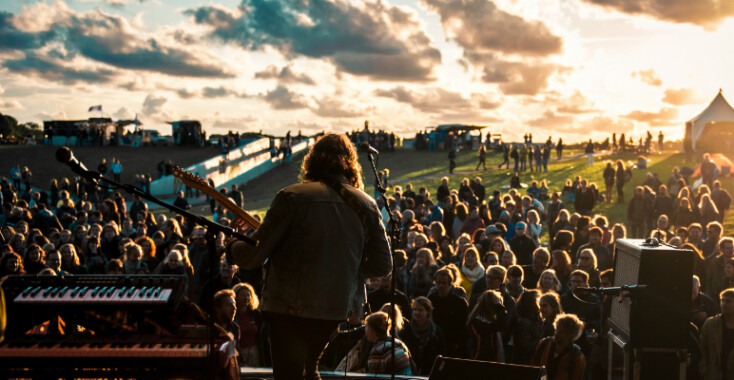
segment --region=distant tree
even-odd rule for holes
[[[35,139],[39,139],[43,137],[43,131],[39,124],[32,122],[26,122],[18,125],[18,131],[17,131],[20,135],[15,137],[21,137],[30,136]]]
[[[36,139],[43,138],[43,131],[39,124],[32,122],[28,122],[20,124],[17,121],[13,116],[0,114],[0,134],[4,137],[13,136],[21,140],[26,137],[30,136]]]
[[[18,124],[16,119],[9,115],[4,115],[0,113],[0,133],[4,136],[16,135],[17,131]]]

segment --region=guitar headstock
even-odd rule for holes
[[[208,186],[206,180],[177,166],[174,166],[171,171],[172,175],[180,179],[186,185],[193,187]]]

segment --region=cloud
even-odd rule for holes
[[[734,16],[734,2],[727,0],[582,0],[586,2],[601,6],[625,13],[636,15],[646,15],[660,20],[677,23],[685,23],[699,25],[709,28],[713,28],[717,26],[726,18]]]
[[[175,91],[178,96],[183,99],[189,99],[197,95],[196,92],[193,91],[186,88],[181,88],[183,89],[176,89]]]
[[[251,131],[261,129],[267,126],[262,119],[251,115],[239,116],[227,116],[215,111],[214,118],[210,124],[216,128],[243,131],[249,130]]]
[[[108,69],[78,69],[60,59],[52,59],[33,52],[27,52],[24,58],[5,60],[1,65],[11,72],[40,78],[53,81],[57,81],[66,84],[74,84],[82,82],[91,83],[104,83],[111,82],[117,74],[113,71]]]
[[[703,97],[697,94],[693,89],[683,88],[670,88],[665,90],[664,95],[662,101],[669,104],[677,106],[681,105],[694,104],[698,104],[706,100]]]
[[[330,129],[328,127],[328,126],[321,123],[317,123],[307,122],[300,119],[291,122],[286,126],[290,128],[297,129],[303,132],[303,134],[307,136]]]
[[[143,103],[143,107],[142,112],[146,115],[155,115],[163,112],[163,107],[167,101],[167,98],[160,96],[156,96],[152,94],[148,94],[145,99]]]
[[[471,98],[475,103],[478,108],[484,110],[493,110],[501,107],[502,103],[500,99],[481,93],[472,93]]]
[[[280,85],[270,91],[264,96],[261,97],[274,109],[279,110],[290,110],[307,108],[308,106],[306,101],[302,95],[290,91],[285,87]]]
[[[642,82],[651,86],[662,86],[662,81],[654,69],[649,69],[647,70],[640,70],[632,73],[632,77],[639,78]]]
[[[565,67],[537,60],[513,61],[507,61],[499,58],[495,55],[489,54],[481,54],[465,53],[465,57],[477,68],[481,70],[481,80],[487,83],[494,83],[498,84],[501,91],[507,95],[534,95],[544,90],[548,86],[549,78],[554,74],[567,70]]]
[[[227,88],[223,86],[217,87],[203,87],[201,95],[206,98],[212,98],[232,96],[243,98],[250,97],[246,93],[237,91],[237,90]]]
[[[557,113],[574,114],[581,114],[597,112],[598,111],[585,95],[582,94],[579,90],[575,90],[571,97],[552,99],[551,101],[555,103],[559,103],[556,108]]]
[[[69,118],[65,112],[61,111],[52,113],[45,112],[41,112],[34,115],[35,118],[43,121],[58,120],[68,120]]]
[[[678,116],[678,112],[677,108],[667,107],[663,107],[657,112],[649,112],[636,110],[622,116],[623,118],[647,123],[651,126],[666,126],[671,125],[671,122]]]
[[[24,109],[23,105],[18,101],[14,99],[9,99],[7,100],[0,100],[0,109],[3,110],[9,110],[7,109],[13,110]]]
[[[634,123],[628,120],[613,119],[607,116],[597,116],[590,119],[582,121],[580,124],[580,132],[593,132],[616,133],[618,134],[631,132],[634,128]]]
[[[292,69],[290,65],[286,66],[279,70],[275,65],[270,65],[264,70],[255,74],[254,78],[266,80],[271,79],[277,79],[278,83],[285,84],[299,83],[309,85],[315,85],[316,83],[311,77],[304,73],[300,74],[296,74]]]
[[[9,50],[15,50],[38,49],[43,45],[44,41],[50,39],[54,33],[50,31],[50,30],[42,33],[30,32],[26,32],[17,28],[13,23],[13,14],[5,11],[0,11],[0,51]]]
[[[52,59],[62,59],[66,62],[79,57],[119,69],[150,71],[176,76],[229,78],[235,75],[226,63],[206,50],[192,46],[185,46],[160,35],[145,35],[131,25],[125,18],[107,14],[100,10],[77,13],[67,7],[62,1],[51,6],[40,2],[16,15],[0,11],[0,50],[24,51],[27,60],[38,66],[45,64],[48,68]],[[66,83],[79,81],[98,82],[100,76],[109,77],[110,68],[96,66],[96,70],[103,73],[97,76],[87,73],[79,76],[79,70],[67,67],[64,72],[49,79]],[[29,70],[18,70],[18,64],[11,60],[2,64],[13,71],[23,73]],[[39,55],[44,46],[49,48],[46,57]],[[37,14],[44,14],[37,20],[33,19]],[[45,72],[37,67],[35,72]],[[55,66],[66,67],[57,62]],[[25,30],[17,26],[22,24]],[[68,78],[63,73],[71,74]]]
[[[325,96],[322,98],[315,100],[315,107],[311,107],[311,111],[318,116],[328,118],[345,118],[360,117],[365,115],[369,112],[375,112],[374,108],[366,109],[362,109],[350,104],[346,104],[337,97]]]
[[[562,49],[562,39],[551,32],[545,24],[539,21],[529,21],[499,9],[492,0],[422,0],[422,3],[439,14],[447,38],[454,40],[466,50],[477,53],[482,52],[501,52],[505,54],[514,54],[526,56],[546,56],[552,54],[560,53]]]
[[[131,109],[125,106],[123,106],[114,113],[112,115],[115,119],[124,120],[131,120],[135,118],[135,112]]]
[[[434,68],[441,63],[441,54],[434,46],[414,12],[380,1],[350,2],[339,0],[274,0],[244,0],[235,11],[219,6],[204,6],[186,11],[196,23],[210,27],[207,37],[226,42],[232,42],[252,51],[262,51],[268,47],[276,49],[289,59],[301,56],[330,61],[341,72],[382,80],[419,81],[432,81]]]
[[[449,91],[439,87],[433,88],[428,88],[422,93],[411,91],[402,86],[399,86],[389,90],[383,90],[379,89],[374,92],[375,96],[390,98],[398,102],[408,104],[415,109],[427,113],[438,113],[466,111],[473,111],[475,107],[472,101],[464,97],[459,93]]]
[[[555,113],[551,110],[546,110],[540,117],[527,121],[527,124],[535,127],[552,128],[564,126],[568,126],[574,123],[575,117],[568,115],[559,115]]]

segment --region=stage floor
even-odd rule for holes
[[[391,379],[390,375],[367,374],[348,372],[345,374],[344,372],[320,371],[320,373],[322,380],[331,380],[374,379]],[[263,368],[241,367],[240,370],[240,379],[245,380],[258,380],[273,379],[271,368]],[[427,380],[429,377],[413,376],[406,376],[396,375],[394,379],[407,380],[411,379],[422,380]]]

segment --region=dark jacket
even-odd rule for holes
[[[639,197],[633,197],[630,201],[628,207],[627,214],[628,221],[644,222],[650,211],[650,205],[648,200],[643,197],[637,198]]]
[[[450,195],[450,191],[447,185],[442,184],[438,186],[437,191],[437,201],[442,201],[447,197]]]
[[[665,194],[656,196],[653,205],[653,212],[656,218],[662,215],[666,215],[670,218],[673,212],[673,205],[674,199],[667,194]]]
[[[518,317],[516,325],[513,332],[514,342],[513,356],[514,358],[513,362],[517,364],[523,364],[527,365],[531,363],[535,349],[541,339],[542,339],[544,330],[543,321],[539,318],[534,319],[523,317]]]
[[[344,320],[350,310],[355,310],[367,301],[363,279],[387,275],[392,267],[392,258],[381,215],[374,200],[362,191],[348,185],[342,178],[342,185],[355,201],[363,210],[362,214],[367,219],[364,227],[359,216],[334,189],[322,182],[309,182],[292,185],[281,190],[276,196],[263,222],[252,236],[258,243],[257,248],[242,241],[231,242],[227,250],[234,263],[246,269],[256,268],[268,260],[268,269],[260,310],[309,318],[328,320]]]
[[[373,291],[368,294],[368,302],[370,306],[370,310],[373,312],[379,311],[382,306],[391,302],[390,289],[382,289],[380,288]],[[411,318],[411,310],[409,301],[405,294],[397,288],[395,291],[395,303],[400,309],[405,319],[410,320]]]
[[[469,309],[468,303],[466,299],[456,294],[450,293],[445,297],[440,297],[437,292],[428,297],[434,306],[433,319],[438,326],[442,328],[446,338],[447,347],[446,354],[453,357],[463,357],[466,352],[466,333],[465,324],[467,320]]]
[[[469,323],[470,337],[470,358],[474,360],[501,362],[505,362],[504,345],[501,333],[505,328],[507,324],[508,314],[503,304],[493,305],[494,311],[493,315],[481,315],[478,313],[474,315]]]
[[[53,227],[59,230],[63,229],[57,217],[47,209],[39,211],[31,224],[30,228],[38,228],[44,235],[48,236],[49,232]]]
[[[590,242],[579,247],[575,255],[576,264],[578,264],[579,253],[583,250],[587,248],[592,249],[597,259],[597,267],[602,271],[613,267],[614,263],[613,257],[609,250],[606,246],[600,243],[595,248]]]
[[[532,255],[537,246],[534,240],[525,235],[521,236],[516,236],[509,240],[509,244],[511,249],[516,256],[518,265],[528,265],[532,263]]]
[[[446,343],[444,334],[442,329],[433,322],[429,321],[432,326],[429,327],[429,336],[422,342],[414,331],[411,324],[406,324],[403,330],[399,332],[399,337],[405,344],[408,348],[415,363],[417,368],[417,375],[427,376],[430,374],[435,358],[439,355],[445,354],[446,348]]]
[[[574,205],[577,212],[591,212],[596,202],[596,198],[593,191],[587,187],[586,191],[576,190],[575,194]]]

